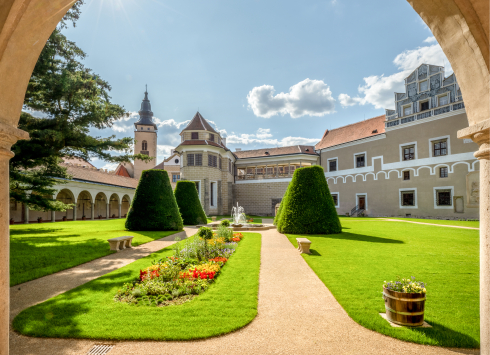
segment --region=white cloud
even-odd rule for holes
[[[313,138],[293,137],[291,136],[280,139],[271,138],[274,136],[270,133],[270,129],[259,128],[254,134],[239,134],[231,133],[227,138],[227,145],[233,144],[240,145],[261,145],[262,147],[267,146],[271,147],[273,146],[277,146],[304,145],[315,144],[320,140],[317,138]]]
[[[292,118],[296,118],[304,116],[323,116],[327,114],[334,113],[335,104],[335,100],[332,96],[332,93],[328,85],[321,80],[310,80],[308,78],[290,87],[289,93],[281,93],[274,95],[275,91],[274,87],[270,85],[264,85],[253,88],[247,96],[248,106],[253,111],[256,116],[267,118],[280,114],[282,115],[289,114]]]
[[[100,168],[105,169],[106,169],[110,171],[114,171],[117,167],[120,164],[118,163],[107,163]]]
[[[431,36],[427,38],[422,42],[426,43],[430,43],[437,42],[436,38],[433,36]]]
[[[383,75],[373,75],[364,78],[364,85],[359,85],[358,92],[364,96],[353,98],[346,94],[339,94],[339,100],[342,106],[346,107],[358,104],[362,105],[369,104],[374,105],[376,109],[394,107],[394,92],[405,92],[404,79],[414,70],[422,64],[445,65],[445,76],[450,75],[453,71],[448,61],[439,44],[435,44],[421,47],[411,50],[407,50],[397,55],[393,61],[399,71],[397,73],[387,76]],[[423,42],[429,43],[434,42],[436,38],[430,37]]]
[[[362,98],[357,97],[353,98],[346,94],[340,94],[338,98],[340,103],[342,107],[346,107],[355,105],[361,102],[362,100]]]

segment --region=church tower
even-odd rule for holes
[[[139,180],[140,177],[143,170],[151,169],[156,165],[157,149],[157,126],[152,120],[153,114],[148,96],[148,92],[145,90],[145,96],[142,102],[140,111],[138,111],[140,118],[135,124],[135,130],[134,135],[135,141],[134,150],[134,154],[144,154],[153,158],[150,162],[146,162],[136,159],[134,162],[134,178]]]

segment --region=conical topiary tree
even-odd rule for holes
[[[207,218],[200,201],[198,195],[196,187],[195,182],[189,181],[178,181],[175,189],[174,193],[184,224],[186,225],[207,224]]]
[[[155,231],[182,230],[183,223],[176,200],[173,193],[168,175],[165,170],[153,169],[143,171],[140,179],[127,217],[125,226],[128,230],[143,231]]]
[[[338,217],[333,199],[331,195],[324,174],[324,169],[320,166],[312,166],[295,170],[292,180],[285,193],[275,220],[278,231],[282,233],[301,234],[328,234],[341,233],[342,228]]]

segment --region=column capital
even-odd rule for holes
[[[29,139],[29,134],[26,132],[10,125],[4,123],[0,121],[0,155],[8,156],[8,159],[12,158],[14,155],[10,150],[12,145],[21,139]]]
[[[473,154],[479,160],[485,159],[486,160],[490,160],[490,119],[489,119],[470,126],[457,132],[457,136],[459,139],[468,138],[472,140],[479,145],[479,150]]]

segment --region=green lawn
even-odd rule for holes
[[[428,223],[446,225],[463,226],[468,227],[479,228],[479,221],[466,221],[444,220],[425,219],[407,218],[394,218],[390,217],[390,219],[404,220],[424,223]]]
[[[304,236],[312,241],[312,255],[303,255],[305,260],[329,289],[351,318],[365,327],[396,338],[417,343],[451,347],[479,348],[479,230],[471,230],[396,222],[382,221],[370,218],[342,218],[343,233],[335,235]],[[378,315],[385,310],[382,295],[382,286],[384,281],[394,281],[398,275],[403,278],[412,276],[427,283],[426,320],[433,328],[394,328]],[[296,246],[296,235],[287,235],[292,244]]]
[[[109,247],[108,239],[119,236],[130,235],[134,236],[132,244],[136,246],[176,233],[175,231],[155,232],[130,232],[125,230],[125,219],[65,222],[19,225],[10,225],[10,285],[12,286],[44,276],[114,253]]]
[[[14,329],[25,335],[41,337],[142,340],[185,340],[205,338],[228,333],[243,327],[254,319],[257,313],[258,295],[258,282],[260,263],[261,235],[256,233],[243,233],[245,237],[239,244],[236,251],[225,265],[220,275],[207,291],[185,304],[163,307],[135,306],[113,301],[113,297],[122,284],[136,279],[139,275],[139,270],[149,265],[151,261],[172,254],[172,250],[167,248],[136,261],[124,267],[35,306],[22,311],[13,321]]]

